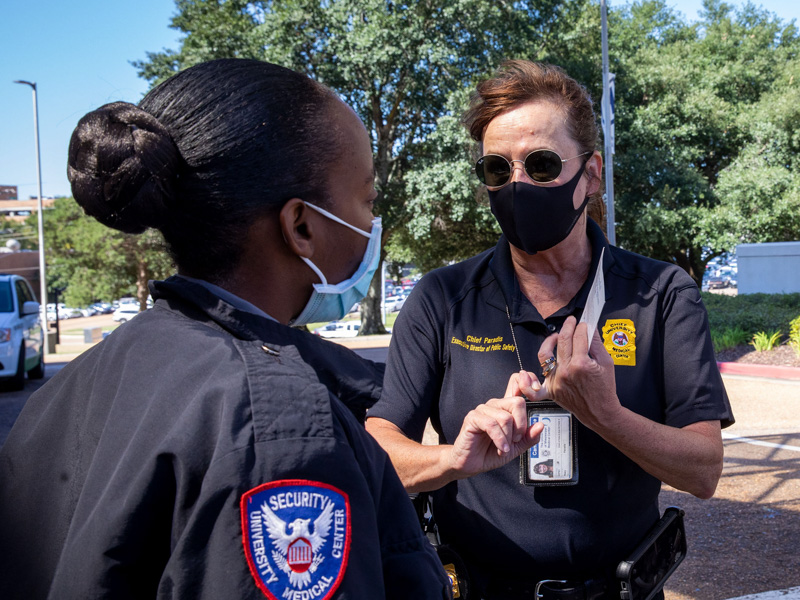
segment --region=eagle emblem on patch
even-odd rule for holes
[[[245,493],[240,501],[244,550],[248,565],[258,587],[270,600],[328,600],[338,587],[346,569],[351,540],[349,499],[346,493],[328,484],[306,480],[281,480],[263,484]]]

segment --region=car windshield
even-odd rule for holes
[[[10,282],[0,282],[0,312],[4,313],[13,312],[13,302]]]

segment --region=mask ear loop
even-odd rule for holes
[[[337,221],[346,226],[363,235],[368,235],[330,213],[310,203],[303,201],[304,205],[317,211],[331,219]],[[321,282],[321,285],[328,285],[327,279],[319,268],[309,259],[300,255],[299,258],[306,263],[319,278]],[[284,242],[287,246],[289,245],[284,232],[281,231]]]
[[[321,281],[321,285],[327,286],[328,283],[325,277],[319,268],[312,262],[308,258],[300,256],[302,257],[298,257],[309,266],[317,275]],[[315,285],[320,285],[319,283]]]
[[[333,214],[328,211],[308,202],[304,202],[307,206],[320,213],[332,220],[341,224],[360,234],[365,237],[370,238],[371,234],[364,231],[350,224]]]
[[[305,205],[320,213],[334,221],[339,223],[345,226],[367,238],[372,238],[371,233],[365,232],[334,215],[328,211],[308,202],[303,201]],[[300,256],[299,258],[308,265],[321,280],[321,284],[315,284],[318,285],[327,286],[328,284],[327,279],[319,268],[308,258]],[[373,224],[374,225],[379,218],[373,218]],[[282,231],[284,242],[288,244],[288,243]]]

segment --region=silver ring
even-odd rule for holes
[[[557,365],[557,361],[554,357],[552,357],[543,363],[542,373],[545,378],[555,370]]]
[[[556,362],[556,358],[553,356],[551,356],[544,361],[540,363],[540,367],[544,368],[551,364]]]

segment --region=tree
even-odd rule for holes
[[[424,270],[472,255],[494,244],[499,230],[484,201],[486,197],[471,172],[473,145],[458,121],[476,81],[489,75],[503,59],[521,57],[557,64],[587,86],[597,104],[601,95],[600,15],[597,0],[490,1],[456,0],[446,3],[431,0],[402,4],[378,0],[297,0],[246,2],[239,0],[178,0],[173,26],[186,34],[179,50],[148,54],[147,60],[137,64],[140,74],[154,84],[199,61],[232,56],[269,60],[306,73],[331,86],[359,113],[371,132],[380,197],[377,210],[384,220],[384,250],[392,259],[413,261]],[[800,44],[797,29],[750,5],[737,12],[719,0],[705,0],[703,20],[690,26],[662,0],[642,0],[609,13],[612,69],[617,75],[617,146],[615,158],[617,237],[622,247],[680,265],[700,283],[706,260],[742,241],[783,239],[796,229],[796,111],[795,80],[787,67],[796,64]],[[380,331],[378,304],[382,286],[377,275],[363,306],[363,333]],[[757,191],[752,161],[765,159],[763,176],[772,178]],[[769,139],[771,151],[760,150]]]
[[[49,289],[64,288],[64,302],[81,306],[100,299],[109,300],[133,293],[139,301],[141,310],[145,309],[149,292],[147,284],[150,279],[163,278],[173,270],[172,262],[164,250],[163,242],[158,232],[151,230],[139,236],[126,234],[110,229],[85,214],[73,198],[60,198],[55,201],[54,208],[46,213],[44,227],[48,273],[48,285]]]
[[[148,60],[137,64],[140,74],[155,83],[197,62],[223,56],[251,57],[267,60],[307,73],[335,90],[359,113],[370,131],[375,154],[376,184],[380,194],[377,210],[384,220],[384,244],[395,234],[399,234],[392,247],[399,253],[413,249],[423,253],[420,262],[430,265],[442,259],[442,251],[435,248],[443,238],[420,237],[402,228],[413,216],[421,228],[423,224],[415,194],[438,191],[420,178],[406,179],[421,168],[438,169],[436,180],[465,177],[451,168],[423,166],[419,157],[433,153],[440,157],[445,154],[428,141],[443,117],[452,117],[452,98],[492,71],[504,57],[527,54],[532,45],[546,45],[553,31],[564,27],[559,17],[565,6],[586,5],[586,0],[495,1],[457,0],[445,3],[429,0],[405,4],[378,0],[286,0],[282,2],[243,2],[236,0],[180,0],[173,26],[186,34],[179,52],[148,53]],[[479,238],[488,239],[485,232],[494,229],[481,207],[463,208],[471,195],[463,185],[456,185],[454,198],[443,198],[440,208],[448,214],[446,219],[429,218],[433,232],[445,232],[453,250],[459,247],[457,240],[470,240],[475,219],[481,224]],[[379,302],[383,285],[377,274],[362,305],[362,333],[381,333]],[[446,157],[464,163],[463,148],[458,147],[459,155]],[[475,247],[461,243],[463,249]]]
[[[743,147],[731,165],[720,174],[717,193],[724,201],[717,206],[711,217],[706,234],[718,247],[731,248],[739,243],[791,241],[800,239],[800,135],[800,57],[795,56],[786,63],[769,91],[739,115],[745,135]]]
[[[778,178],[785,201],[770,203],[774,196],[761,190],[745,173],[767,138],[779,130],[786,132],[782,139],[790,141],[789,128],[797,123],[789,105],[794,97],[791,86],[772,91],[800,48],[796,29],[766,12],[749,5],[737,13],[718,0],[705,0],[703,20],[692,26],[686,25],[660,1],[639,2],[613,20],[612,56],[616,56],[617,88],[617,153],[615,157],[615,186],[619,244],[631,250],[680,265],[699,283],[708,258],[731,249],[749,226],[738,218],[749,211],[759,212],[770,204],[771,222],[790,221],[796,202],[788,198],[800,184],[794,164],[788,157],[793,145],[783,143],[781,174],[771,173]],[[774,94],[785,100],[781,117],[765,105],[775,103]],[[768,233],[763,229],[758,241],[771,240],[777,229]]]

